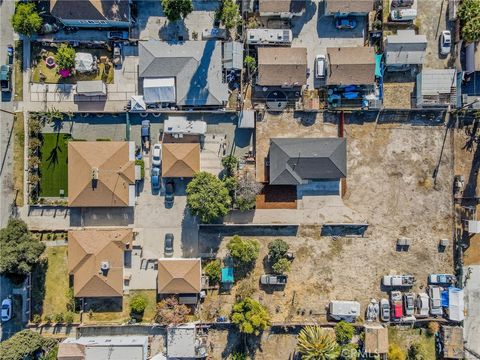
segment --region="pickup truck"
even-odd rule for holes
[[[4,92],[10,92],[11,90],[11,67],[8,65],[2,65],[0,68],[0,81],[1,91]]]
[[[402,295],[400,291],[392,291],[390,295],[391,309],[391,317],[393,321],[399,321],[402,319],[403,315],[403,308]]]
[[[287,282],[287,276],[285,275],[277,275],[263,274],[260,279],[260,283],[263,285],[285,285]]]
[[[415,279],[413,275],[388,275],[383,277],[382,283],[384,286],[395,287],[410,287],[414,285],[415,281]]]
[[[453,284],[457,281],[455,275],[449,274],[430,274],[428,280],[429,280],[429,284],[442,284],[446,285]]]

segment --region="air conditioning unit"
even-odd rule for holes
[[[99,171],[98,167],[93,167],[92,170],[92,179],[94,180],[98,180]]]
[[[105,271],[109,269],[109,262],[107,261],[102,261],[100,267],[102,271]]]

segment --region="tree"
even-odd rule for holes
[[[274,273],[279,274],[283,274],[290,271],[291,265],[290,261],[289,260],[285,258],[282,258],[272,265],[272,269]]]
[[[175,21],[186,18],[193,10],[192,0],[162,0],[162,6],[165,14],[169,21]]]
[[[244,64],[246,67],[249,74],[250,75],[252,75],[256,70],[256,62],[255,58],[249,55],[246,55],[244,59]]]
[[[24,276],[28,274],[31,270],[33,265],[37,263],[41,254],[45,250],[45,245],[34,238],[28,230],[26,223],[21,220],[14,219],[10,219],[6,228],[0,229],[0,273],[19,280],[23,280]]]
[[[0,360],[12,360],[31,359],[38,358],[34,355],[42,352],[47,354],[55,349],[57,343],[55,339],[46,339],[36,332],[29,330],[22,330],[14,335],[10,338],[0,343]]]
[[[302,360],[330,360],[337,359],[340,353],[340,348],[337,343],[333,334],[318,326],[307,325],[299,332],[297,346],[298,350],[302,355]]]
[[[243,352],[232,352],[230,355],[229,360],[248,360],[247,353]]]
[[[237,177],[236,187],[235,194],[235,202],[240,211],[246,211],[254,208],[256,203],[256,195],[259,194],[262,188],[262,185],[256,182],[253,172],[245,170],[240,173]]]
[[[349,343],[341,347],[340,358],[342,360],[354,360],[358,358],[360,354],[358,350],[358,345],[353,343]],[[372,360],[375,360],[375,358],[372,358]]]
[[[228,156],[223,157],[221,162],[224,169],[227,177],[233,177],[237,169],[238,164],[238,160],[235,156],[231,155],[226,155]]]
[[[234,304],[231,319],[232,323],[236,324],[241,332],[245,334],[253,334],[258,335],[270,325],[270,315],[266,307],[251,298],[247,298]]]
[[[171,297],[162,300],[157,304],[154,319],[156,323],[168,325],[173,324],[179,324],[185,322],[186,318],[190,311],[186,305],[180,304],[176,298]]]
[[[211,261],[204,267],[204,271],[207,276],[208,276],[210,285],[211,284],[217,284],[220,282],[221,278],[221,265],[220,260],[216,259],[216,260]]]
[[[344,345],[348,343],[352,340],[353,336],[355,333],[355,329],[352,324],[348,323],[344,321],[341,321],[335,325],[335,334],[337,342],[341,345]]]
[[[76,53],[74,48],[65,43],[62,43],[57,50],[57,52],[55,56],[55,60],[59,69],[70,69],[74,67],[75,65],[75,57]],[[54,111],[55,113],[55,109],[51,109]],[[63,119],[63,114],[61,118]]]
[[[139,314],[143,314],[143,313],[147,306],[148,302],[146,298],[142,295],[140,294],[136,294],[131,298],[130,303],[130,309],[132,313]]]
[[[240,264],[250,264],[254,262],[258,258],[260,245],[257,240],[251,239],[243,239],[236,235],[228,242],[227,247],[228,251],[229,249],[230,254],[235,261]]]
[[[389,346],[388,355],[388,359],[391,360],[405,360],[406,358],[404,351],[401,349],[399,345],[395,344],[390,344]]]
[[[228,214],[231,203],[231,198],[225,184],[215,176],[206,172],[199,172],[194,177],[192,181],[188,184],[186,192],[187,194],[187,205],[193,215],[199,216],[200,220],[205,223],[209,223]]]
[[[421,343],[417,342],[415,342],[410,345],[408,352],[407,359],[410,360],[427,360],[427,358],[424,347]]]
[[[221,5],[220,12],[220,18],[221,22],[225,25],[225,28],[229,30],[237,26],[241,22],[241,18],[238,4],[233,0],[223,0]]]
[[[462,27],[462,36],[465,41],[470,42],[474,42],[480,39],[480,0],[463,0],[458,7],[457,14],[460,20]]]
[[[285,256],[289,249],[289,246],[284,240],[280,239],[275,239],[275,240],[269,243],[268,246],[268,251],[269,261],[273,264]]]
[[[31,2],[27,3],[21,2],[16,7],[14,15],[12,17],[11,22],[13,27],[16,32],[25,35],[31,35],[37,33],[40,29],[43,22],[37,11],[35,3]]]

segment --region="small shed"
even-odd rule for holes
[[[364,349],[365,353],[370,354],[379,354],[379,355],[388,353],[389,342],[388,339],[388,331],[385,327],[377,325],[365,325],[365,332]]]
[[[244,51],[243,44],[240,42],[230,41],[232,42],[225,42],[223,45],[223,65],[226,70],[241,70],[243,67],[243,61]]]
[[[78,81],[76,87],[76,91],[77,95],[90,96],[105,96],[107,93],[106,86],[104,82],[100,80],[94,80],[92,81]]]
[[[167,327],[167,359],[176,359],[189,358],[187,359],[203,358],[207,356],[207,350],[201,336],[198,333],[195,324],[191,323],[181,325],[171,326]]]
[[[253,129],[255,126],[255,111],[253,110],[244,110],[240,112],[238,122],[238,126],[239,128],[248,129],[246,128]]]

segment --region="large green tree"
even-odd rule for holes
[[[258,335],[270,325],[270,315],[266,307],[265,307],[257,301],[250,298],[247,298],[234,304],[231,319],[232,323],[236,324],[241,332],[245,334],[253,334]]]
[[[55,60],[57,65],[59,69],[70,69],[74,67],[75,63],[75,59],[76,53],[74,48],[65,43],[62,43],[57,50],[57,52],[55,55]],[[63,118],[63,114],[61,114],[62,120]],[[54,112],[57,109],[53,109]]]
[[[474,42],[480,39],[480,0],[463,0],[460,4],[458,8],[457,14],[460,20],[462,28],[462,31],[461,31],[463,39],[468,42]]]
[[[232,258],[240,265],[244,265],[253,263],[258,258],[259,254],[259,250],[260,246],[257,240],[253,239],[242,239],[240,236],[236,235],[227,243],[227,248],[229,251]]]
[[[37,33],[40,29],[43,23],[42,19],[37,12],[35,3],[31,2],[28,3],[20,2],[16,7],[14,15],[12,17],[11,22],[13,27],[16,32],[25,35],[31,35]]]
[[[17,279],[21,279],[31,271],[33,265],[37,263],[41,254],[45,250],[45,245],[33,237],[28,230],[26,223],[21,220],[11,219],[8,223],[7,227],[0,230],[0,273]]]
[[[318,326],[309,326],[311,325],[303,327],[299,334],[297,346],[298,350],[302,355],[302,360],[330,360],[337,359],[340,354],[340,348],[335,339],[334,334]]]
[[[169,21],[176,21],[187,17],[193,10],[193,5],[192,0],[162,0],[161,2],[165,14]]]
[[[344,321],[340,321],[340,322],[336,324],[334,329],[335,331],[336,339],[339,344],[344,345],[350,342],[352,339],[355,333],[355,329],[352,324],[348,323]]]
[[[241,18],[238,3],[234,0],[223,0],[221,4],[220,13],[220,21],[224,24],[226,29],[231,29],[235,27],[241,22]]]
[[[39,358],[35,354],[42,352],[45,354],[47,359],[50,352],[55,352],[57,343],[55,339],[46,339],[36,332],[29,330],[24,330],[17,333],[7,340],[0,343],[0,360],[12,360],[35,359]]]
[[[231,203],[231,198],[228,190],[223,182],[215,176],[206,172],[199,172],[188,185],[186,190],[187,196],[187,205],[191,213],[199,217],[202,222],[209,223],[228,214]]]

